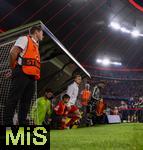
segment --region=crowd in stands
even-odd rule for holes
[[[129,81],[131,80],[127,81],[112,80],[108,80],[108,82],[107,86],[105,90],[105,95],[103,95],[107,97],[110,96],[117,97],[126,98],[135,97],[139,97],[143,96],[143,81]]]

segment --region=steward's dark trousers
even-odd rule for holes
[[[17,104],[19,104],[19,110],[18,115],[19,125],[26,125],[26,120],[27,114],[29,110],[32,99],[34,93],[35,87],[35,81],[34,76],[24,74],[22,70],[21,66],[15,66],[17,67],[13,70],[12,81],[12,85],[10,90],[9,97],[5,103],[3,120],[3,124],[7,126],[8,125],[13,125],[13,119],[15,111],[17,107]]]
[[[81,123],[81,125],[87,124],[87,106],[83,105],[82,108],[83,115],[81,116],[83,116],[80,123]]]

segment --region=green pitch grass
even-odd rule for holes
[[[132,123],[129,124],[125,123],[127,124],[98,125],[98,126],[83,128],[68,130],[51,131],[50,136],[50,142],[51,150],[143,150],[143,124],[139,123],[136,124]]]

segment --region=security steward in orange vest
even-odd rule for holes
[[[89,86],[89,84],[85,84],[85,88],[82,90],[81,95],[81,103],[82,107],[83,115],[81,122],[82,124],[86,124],[87,120],[87,106],[91,98],[90,84]]]
[[[81,95],[81,102],[82,106],[87,106],[89,101],[91,97],[90,85],[88,84],[86,84],[85,87],[86,88],[82,90]]]
[[[18,103],[19,105],[18,115],[19,125],[25,125],[27,124],[26,120],[28,111],[29,111],[32,99],[35,89],[35,80],[41,79],[40,78],[40,62],[39,45],[39,41],[42,41],[43,37],[43,32],[41,28],[42,27],[34,26],[29,30],[29,35],[20,37],[17,39],[14,45],[10,51],[9,58],[9,64],[12,70],[11,79],[12,77],[12,85],[10,91],[9,96],[5,104],[3,115],[4,116],[3,120],[3,124],[6,125],[13,125],[13,117]]]

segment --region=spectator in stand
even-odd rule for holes
[[[106,115],[111,115],[111,108],[108,106],[107,106],[105,111]]]
[[[143,122],[143,98],[141,96],[139,99],[139,106],[137,106],[141,109],[138,111],[138,120],[139,122]]]
[[[112,110],[113,115],[119,115],[119,112],[118,107],[114,107],[113,112]]]
[[[132,96],[128,101],[128,122],[134,122],[134,115],[135,111],[133,110],[135,107],[134,103],[135,104],[134,98]]]
[[[140,97],[138,102],[139,108],[143,108],[143,98],[141,97]]]
[[[128,118],[128,109],[127,111],[128,108],[127,103],[125,101],[121,101],[121,106],[120,104],[119,110],[122,123],[123,122],[127,122]]]

